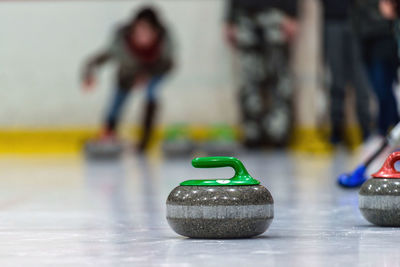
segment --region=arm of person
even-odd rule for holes
[[[298,15],[298,4],[299,4],[297,0],[281,0],[280,3],[280,8],[285,14],[285,15],[282,21],[282,29],[285,34],[288,41],[290,42],[295,39],[296,36],[298,31],[298,23],[297,19]]]
[[[104,64],[109,60],[111,59],[111,53],[108,51],[103,51],[90,58],[87,62],[84,67],[82,78],[83,89],[86,90],[91,90],[95,85],[95,70],[99,67]]]
[[[175,40],[169,31],[166,31],[165,34],[164,38],[162,51],[161,58],[159,61],[159,65],[156,67],[156,71],[157,75],[163,76],[167,74],[174,68],[175,64],[175,57],[176,46],[177,46],[174,40]]]
[[[237,27],[236,24],[237,3],[237,1],[235,0],[228,0],[226,5],[226,9],[224,19],[224,25],[223,32],[224,38],[229,45],[235,46],[236,42]]]
[[[111,39],[111,42],[107,45],[105,49],[91,57],[87,60],[83,68],[82,79],[83,89],[88,90],[94,88],[95,84],[95,73],[97,69],[109,61],[117,57],[121,41],[121,37],[123,32],[125,28],[120,26],[114,33]]]

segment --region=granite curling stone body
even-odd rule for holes
[[[243,238],[256,236],[265,232],[273,220],[273,199],[269,191],[256,180],[251,177],[243,165],[238,159],[230,157],[207,157],[205,158],[197,158],[192,161],[193,166],[199,168],[228,167],[233,167],[235,171],[235,175],[230,179],[208,180],[192,180],[183,182],[170,193],[167,200],[167,219],[169,224],[175,232],[181,235],[193,238]]]
[[[376,225],[383,226],[400,226],[400,173],[395,169],[394,164],[400,160],[400,152],[394,152],[387,159],[380,171],[372,175],[374,177],[366,181],[362,186],[359,193],[359,208],[366,220]]]

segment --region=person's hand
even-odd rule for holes
[[[282,29],[284,33],[286,38],[289,42],[293,41],[296,37],[298,29],[298,24],[296,20],[288,16],[285,16],[282,22]]]
[[[95,79],[92,75],[88,75],[88,76],[84,78],[83,82],[82,87],[84,91],[92,91],[95,86]]]
[[[231,23],[227,23],[224,28],[224,36],[226,41],[229,45],[234,46],[236,45],[237,29],[236,25],[235,25]]]
[[[391,0],[380,0],[379,3],[379,9],[383,17],[390,20],[393,20],[397,18],[396,8],[396,4]]]

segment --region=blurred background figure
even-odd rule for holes
[[[379,9],[384,18],[388,19],[389,20],[395,20],[396,25],[395,26],[395,32],[397,44],[400,45],[400,41],[399,37],[400,31],[399,25],[400,11],[400,0],[380,0],[379,3]],[[399,51],[397,52],[400,52],[400,48]]]
[[[355,103],[358,120],[361,130],[363,140],[366,140],[370,134],[371,130],[370,97],[369,99],[370,85],[361,53],[360,41],[355,31],[350,15],[350,9],[354,7],[352,1],[346,0],[322,0],[323,4],[324,32],[323,38],[325,59],[330,73],[330,106],[331,128],[331,135],[330,139],[332,144],[338,144],[344,140],[345,122],[345,106],[346,88],[350,84],[354,87],[355,93],[356,103]]]
[[[363,59],[366,64],[369,78],[375,93],[377,99],[378,105],[377,129],[380,136],[386,135],[390,129],[399,121],[399,117],[396,100],[394,93],[394,86],[397,80],[397,72],[399,60],[397,54],[397,50],[396,41],[394,35],[394,29],[392,21],[384,19],[379,10],[380,5],[379,0],[355,0],[355,6],[353,15],[357,33],[361,40],[363,53]]]
[[[225,36],[228,42],[237,50],[241,66],[241,83],[239,93],[241,117],[244,130],[244,143],[247,147],[252,148],[268,145],[285,145],[288,139],[292,125],[292,89],[289,62],[289,44],[295,36],[297,25],[295,18],[297,8],[297,0],[229,0],[225,20]]]
[[[400,0],[380,0],[379,5],[379,9],[384,18],[394,21],[394,31],[397,44],[398,51],[398,55],[400,58],[400,19],[399,21],[400,15]]]
[[[104,126],[101,136],[102,139],[114,139],[116,136],[116,132],[122,109],[133,87],[147,83],[146,96],[146,101],[142,126],[143,132],[138,147],[139,153],[146,149],[152,132],[154,121],[158,107],[157,90],[161,82],[167,73],[172,69],[173,63],[173,49],[168,31],[166,27],[160,19],[156,10],[151,7],[144,7],[137,12],[128,24],[122,26],[117,30],[110,46],[104,51],[102,51],[89,59],[85,66],[83,76],[84,88],[89,89],[93,87],[95,83],[95,70],[108,61],[114,61],[118,66],[115,81],[115,92],[105,119]]]
[[[395,72],[395,49],[392,22],[383,18],[378,9],[379,0],[338,0],[302,1],[284,0],[170,1],[152,0],[157,9],[147,7],[146,0],[128,2],[124,1],[102,2],[65,2],[54,5],[47,3],[43,8],[30,2],[24,3],[24,8],[30,8],[30,39],[35,42],[28,46],[24,45],[22,36],[16,33],[24,30],[18,22],[23,17],[21,5],[7,2],[2,13],[4,21],[2,29],[7,37],[2,42],[1,61],[10,68],[3,68],[0,84],[6,94],[0,124],[5,134],[0,149],[15,152],[17,145],[22,152],[26,148],[18,140],[20,133],[11,130],[15,128],[25,131],[35,149],[81,151],[82,141],[92,137],[97,128],[95,115],[100,113],[103,101],[110,102],[102,125],[101,140],[114,139],[118,128],[120,136],[139,139],[138,149],[145,150],[152,132],[158,131],[152,140],[157,144],[175,136],[205,148],[205,143],[235,138],[244,132],[244,142],[249,147],[261,148],[268,145],[285,145],[290,136],[291,149],[329,151],[331,147],[325,138],[324,131],[330,125],[327,117],[332,116],[332,142],[342,142],[344,123],[351,129],[361,128],[365,140],[373,131],[371,125],[376,123],[370,111],[376,111],[370,100],[369,87],[382,100],[379,123],[381,135],[397,116],[392,88]],[[82,72],[82,79],[86,89],[96,87],[96,94],[84,99],[76,89],[76,72],[82,67],[78,63],[102,43],[108,32],[113,35],[106,49],[100,50],[85,62]],[[326,94],[321,81],[321,40],[324,40],[326,61],[331,73],[330,95]],[[225,36],[230,45],[241,68],[239,74],[232,77],[230,70],[231,61],[224,41],[221,37],[221,14],[225,14],[224,21]],[[348,86],[354,87],[356,104],[344,106]],[[122,114],[123,109],[134,116],[130,127],[125,127]],[[345,110],[348,106],[357,111],[359,125]],[[144,88],[135,92],[133,106],[126,103],[133,88]],[[161,97],[165,98],[168,105],[157,118]],[[345,140],[352,147],[360,142],[354,134]],[[172,46],[172,32],[176,32],[179,39],[179,47]],[[144,116],[140,126],[134,123],[143,110]],[[45,28],[53,33],[35,38]],[[42,102],[43,95],[58,102]],[[141,95],[145,96],[144,109],[139,104]],[[313,135],[323,141],[309,141],[308,137]],[[63,64],[54,70],[54,62],[61,60]],[[296,84],[291,78],[291,66],[296,76]],[[46,53],[37,53],[37,47],[43,47]],[[76,15],[75,9],[83,10],[84,15]],[[54,132],[65,137],[61,143]],[[175,125],[181,125],[184,130],[177,132]],[[66,45],[71,49],[59,54]],[[324,144],[304,146],[298,139],[308,144]],[[60,31],[50,31],[55,24]],[[236,85],[239,90],[239,102],[236,96]],[[168,75],[174,66],[174,77]],[[182,68],[175,68],[177,60]],[[108,79],[113,83],[109,91]],[[235,83],[240,76],[240,87]],[[160,84],[168,90],[159,90]],[[49,14],[57,14],[58,20]],[[108,92],[114,96],[108,100]],[[156,117],[160,124],[154,125]]]

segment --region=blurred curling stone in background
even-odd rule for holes
[[[122,141],[116,138],[111,138],[107,139],[95,139],[89,140],[85,143],[84,148],[84,152],[85,156],[89,159],[118,159],[122,154],[124,150],[124,145]]]
[[[162,151],[166,157],[181,157],[190,156],[194,153],[195,145],[190,138],[190,131],[188,125],[184,124],[176,124],[174,125],[168,126],[165,132],[165,136],[164,141],[162,145]]]
[[[211,156],[231,156],[237,154],[240,150],[240,145],[237,141],[237,135],[235,131],[231,126],[224,124],[217,124],[212,126],[206,137],[204,141],[200,143],[198,150],[206,155]]]

